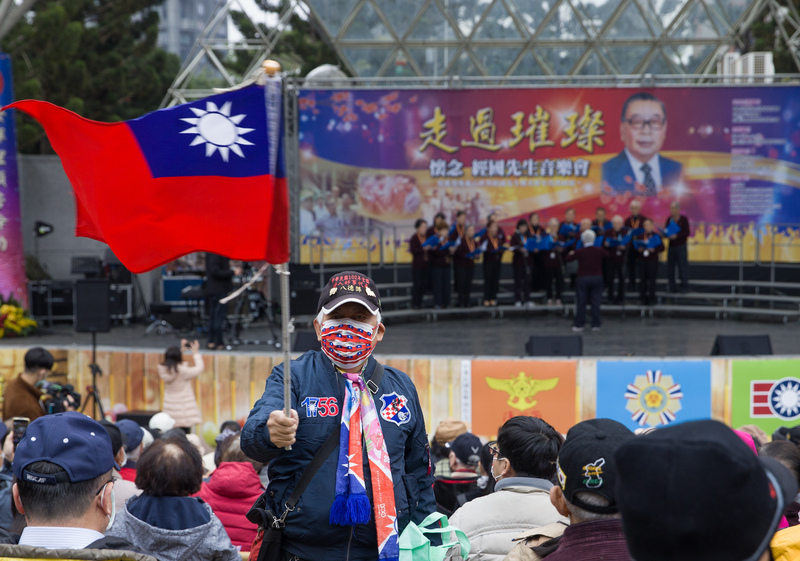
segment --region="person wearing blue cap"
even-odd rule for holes
[[[27,526],[17,540],[10,535],[1,540],[0,557],[25,558],[41,558],[54,556],[44,550],[58,550],[58,558],[73,558],[74,549],[111,550],[93,557],[154,561],[154,557],[146,554],[124,540],[104,537],[104,533],[114,520],[115,515],[112,471],[115,465],[111,441],[103,426],[86,416],[74,411],[41,417],[32,422],[17,447],[12,467],[17,481],[13,487],[14,502],[19,512],[24,515]]]
[[[139,458],[144,447],[143,442],[144,430],[139,424],[132,420],[128,419],[123,419],[118,421],[116,425],[121,432],[127,461],[121,466],[120,475],[125,481],[134,482],[136,477],[136,466]]]

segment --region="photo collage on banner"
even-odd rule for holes
[[[577,361],[515,361],[473,360],[471,368],[472,433],[487,438],[495,438],[500,426],[512,417],[522,415],[542,418],[560,432],[564,433],[578,421],[576,387]]]
[[[712,417],[711,361],[674,361],[597,361],[597,390],[596,417],[615,419],[632,430],[641,428],[662,427],[669,424]]]
[[[750,424],[757,425],[768,434],[772,434],[776,429],[783,426],[790,428],[800,424],[800,360],[733,360],[731,369],[732,375],[731,391],[732,409],[732,426],[737,427]]]
[[[608,217],[627,216],[631,200],[642,202],[642,213],[664,227],[672,201],[678,201],[691,224],[690,258],[697,261],[739,261],[741,244],[744,260],[753,260],[758,245],[763,254],[774,250],[776,261],[800,261],[800,233],[794,225],[800,223],[800,87],[776,85],[761,87],[724,86],[701,88],[524,88],[461,90],[423,89],[301,90],[299,94],[300,206],[297,210],[301,262],[355,263],[366,263],[368,252],[379,251],[385,261],[408,262],[407,242],[418,217],[430,222],[439,211],[451,225],[457,211],[465,210],[468,222],[482,227],[489,213],[495,213],[504,231],[512,232],[518,220],[537,210],[543,224],[551,217],[562,219],[566,208],[574,207],[578,217],[594,217],[596,207],[605,206]]]

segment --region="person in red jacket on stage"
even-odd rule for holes
[[[673,293],[678,292],[675,281],[675,269],[677,268],[681,284],[680,293],[687,293],[689,289],[688,263],[687,244],[687,239],[690,233],[690,227],[688,218],[680,213],[680,207],[678,201],[673,201],[670,206],[671,216],[665,221],[665,229],[669,227],[671,223],[675,223],[680,229],[678,232],[669,236],[669,247],[667,257],[667,275],[669,286],[669,291]]]
[[[656,299],[655,295],[659,258],[659,254],[664,251],[664,247],[663,243],[659,243],[656,247],[652,248],[639,247],[636,253],[639,266],[641,304],[644,306],[651,306],[655,304]],[[652,220],[648,218],[643,221],[644,233],[638,239],[644,242],[649,242],[653,237],[661,239],[658,234],[654,231],[654,225]]]
[[[528,224],[526,220],[522,219],[518,221],[516,229],[510,240],[510,245],[513,250],[513,267],[515,302],[515,307],[520,308],[524,306],[532,308],[532,302],[529,302],[530,278],[528,266],[529,254],[525,246],[529,237],[528,232]]]
[[[630,216],[625,220],[624,225],[629,232],[643,228],[643,224],[647,217],[641,214],[641,203],[637,200],[632,200],[629,206]],[[627,263],[628,269],[630,290],[636,290],[637,258],[637,252],[631,251],[628,255]]]
[[[529,265],[531,285],[531,290],[536,291],[541,290],[544,285],[544,260],[545,254],[537,250],[529,253]],[[528,218],[528,235],[532,237],[541,237],[547,235],[545,227],[540,222],[540,215],[536,212],[532,212]]]
[[[240,434],[234,434],[222,443],[225,448],[220,463],[207,482],[203,483],[200,491],[195,495],[208,504],[222,524],[234,546],[240,546],[242,552],[249,552],[257,532],[257,527],[247,520],[246,515],[251,507],[264,491],[259,474],[264,465],[248,458],[240,448]]]
[[[544,251],[544,278],[547,300],[547,305],[553,305],[553,283],[555,283],[555,303],[558,307],[562,305],[562,296],[564,285],[563,265],[561,256],[562,248],[558,246],[553,245],[549,251]],[[554,242],[558,240],[559,223],[556,218],[551,218],[548,222],[547,235],[551,236]]]
[[[412,308],[417,310],[421,308],[425,287],[429,285],[428,274],[429,270],[428,257],[430,246],[425,246],[426,236],[428,229],[426,221],[422,219],[418,219],[415,223],[415,232],[409,240],[409,247],[408,251],[412,254]]]
[[[472,254],[476,250],[477,244],[474,237],[475,231],[474,226],[470,225],[465,228],[465,235],[461,237],[460,244],[456,247],[453,255],[454,269],[456,277],[456,286],[458,287],[457,298],[457,307],[471,307],[471,293],[473,284],[474,272],[474,263],[476,256]]]
[[[609,240],[614,239],[617,243],[621,242],[627,233],[627,229],[624,226],[624,221],[621,216],[617,215],[611,220],[612,228],[606,231],[606,238],[603,245],[607,250],[608,254],[605,262],[606,268],[606,286],[608,293],[608,298],[611,303],[616,305],[620,305],[624,303],[625,295],[625,278],[624,271],[626,255],[630,252],[630,243],[623,245],[615,245],[613,248]],[[617,288],[615,296],[614,285],[616,279],[617,283]]]
[[[499,237],[499,226],[497,222],[490,222],[487,226],[486,232],[480,239],[480,245],[486,244],[485,250],[483,254],[484,296],[483,306],[497,306],[497,294],[499,290],[499,286],[502,256],[505,249],[502,242]]]

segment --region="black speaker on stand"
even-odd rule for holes
[[[769,355],[773,354],[770,337],[769,335],[717,335],[711,353],[712,356],[748,356]]]
[[[106,280],[76,280],[75,289],[75,305],[76,333],[90,332],[92,336],[92,362],[90,366],[92,377],[92,385],[89,392],[93,399],[93,418],[97,418],[98,408],[102,419],[106,417],[100,399],[96,384],[97,376],[102,376],[102,371],[96,363],[96,333],[101,332],[110,332],[111,328],[110,307],[110,283]],[[85,410],[88,403],[88,399],[84,401],[81,413]]]

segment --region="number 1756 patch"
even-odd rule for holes
[[[337,399],[332,397],[308,397],[300,404],[306,408],[306,417],[318,417],[336,416],[339,411]]]

